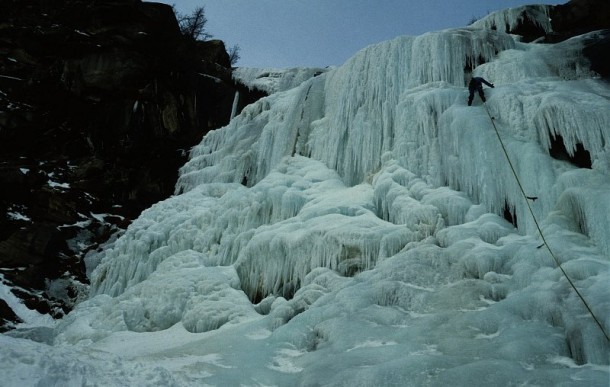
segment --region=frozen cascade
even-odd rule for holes
[[[492,31],[463,29],[437,32],[415,37],[401,37],[383,44],[369,47],[350,59],[344,66],[328,74],[326,84],[326,94],[325,117],[314,124],[310,141],[311,156],[321,160],[341,174],[349,185],[363,180],[368,174],[377,172],[382,154],[394,148],[394,144],[410,133],[405,127],[412,124],[423,126],[431,122],[463,93],[465,78],[464,68],[476,64],[479,60],[488,61],[498,52],[514,47],[515,43],[507,34],[498,34]],[[452,92],[444,93],[441,98],[434,98],[429,106],[423,106],[412,115],[406,116],[400,108],[409,103],[405,94],[420,87],[441,91],[446,86],[455,86]],[[414,98],[428,98],[419,93]]]
[[[235,116],[236,115],[239,102],[239,91],[236,91],[233,102],[230,116],[230,120],[232,120]]]
[[[474,22],[471,26],[473,27],[493,30],[498,29],[507,32],[515,29],[527,19],[547,33],[552,31],[551,22],[549,16],[549,7],[546,5],[528,5],[524,6],[516,7],[494,12]]]
[[[488,116],[477,97],[473,107],[466,107],[468,75],[482,75],[497,86],[486,90],[488,108],[526,192],[539,198],[531,205],[550,244],[606,329],[610,333],[610,222],[610,87],[590,72],[580,53],[585,35],[556,45],[527,44],[493,26],[518,24],[522,10],[492,15],[468,28],[448,30],[412,37],[401,37],[363,49],[341,67],[291,82],[306,71],[287,72],[286,84],[278,74],[275,93],[247,107],[225,127],[209,133],[190,153],[190,160],[181,169],[175,195],[145,211],[118,240],[100,254],[100,262],[91,275],[91,295],[56,326],[52,348],[0,334],[0,369],[12,381],[31,363],[46,371],[34,373],[40,384],[68,384],[74,380],[115,382],[123,374],[125,384],[137,384],[138,372],[164,385],[328,385],[332,386],[423,385],[607,385],[610,346],[545,249],[538,248],[541,241]],[[590,153],[592,168],[581,168],[550,156],[551,138],[560,135],[570,155],[579,143]],[[544,28],[545,7],[525,9]],[[505,208],[514,210],[517,227],[501,217]],[[243,70],[244,79],[257,79],[256,70]],[[60,374],[67,364],[72,373]]]
[[[237,80],[252,88],[257,88],[271,94],[291,89],[298,86],[309,79],[319,75],[329,70],[329,68],[290,68],[286,69],[264,68],[249,68],[239,67],[233,73],[233,77]]]

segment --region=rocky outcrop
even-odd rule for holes
[[[586,41],[583,50],[583,54],[590,62],[591,69],[606,79],[610,79],[610,2],[603,0],[572,0],[564,4],[555,6],[549,6],[548,19],[549,17],[551,31],[547,31],[538,21],[528,15],[528,6],[524,7],[520,17],[520,21],[515,27],[506,26],[506,31],[521,36],[523,41],[528,42],[536,41],[540,43],[557,43],[575,36],[595,31],[600,31],[598,35]]]
[[[549,39],[559,39],[563,40],[570,37],[583,34],[592,31],[606,29],[610,28],[610,3],[604,0],[571,0],[565,4],[552,7],[550,14],[551,21],[554,33]]]
[[[603,0],[573,0],[565,4],[553,7],[550,13],[551,22],[553,27],[553,33],[546,37],[545,41],[553,43],[559,41],[567,39],[573,36],[580,35],[588,32],[601,30],[601,36],[595,38],[586,43],[583,53],[591,63],[591,69],[599,74],[606,79],[610,79],[610,2]]]
[[[597,39],[591,39],[583,50],[583,54],[586,56],[590,63],[590,68],[594,71],[602,76],[605,80],[610,81],[610,29],[601,30]]]
[[[6,283],[22,289],[18,294],[30,308],[59,317],[68,310],[86,281],[83,257],[129,224],[142,210],[172,194],[179,167],[186,161],[189,148],[198,143],[207,131],[225,125],[229,120],[235,93],[241,91],[240,108],[263,95],[233,81],[229,57],[221,41],[197,42],[181,35],[173,10],[167,5],[136,0],[7,0],[0,4],[0,128],[0,210],[4,216],[0,215],[0,271]],[[2,302],[0,318],[10,322],[16,319]]]

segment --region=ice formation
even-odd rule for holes
[[[27,377],[48,385],[96,381],[129,385],[145,379],[164,385],[317,385],[342,386],[540,385],[607,386],[610,344],[545,248],[492,124],[492,118],[526,194],[539,198],[530,204],[548,243],[606,331],[610,333],[610,178],[610,87],[590,72],[580,52],[586,35],[555,45],[526,44],[492,25],[517,23],[520,13],[509,12],[488,17],[468,28],[447,30],[414,37],[401,37],[363,49],[341,67],[293,83],[294,77],[269,96],[247,107],[225,127],[208,134],[191,153],[190,161],[181,169],[175,196],[151,207],[93,262],[90,297],[59,323],[53,332],[34,330],[21,336],[41,336],[53,346],[1,335],[0,366],[7,380],[18,380],[36,364],[38,370]],[[590,154],[592,168],[581,168],[550,156],[551,139],[560,135],[569,157],[580,143]],[[488,114],[478,99],[468,108],[465,85],[471,72],[495,82],[495,89],[486,89]],[[501,217],[506,209],[516,216],[516,226]],[[533,8],[543,27],[544,8]],[[254,70],[247,70],[243,79],[257,79]]]
[[[266,68],[238,68],[234,70],[233,77],[248,86],[257,88],[270,94],[288,90],[298,86],[305,81],[328,71],[331,68],[290,68],[286,69]]]
[[[528,5],[524,6],[516,7],[493,13],[483,18],[472,23],[471,27],[479,28],[504,31],[504,32],[513,31],[522,23],[528,21],[542,29],[545,33],[552,32],[551,21],[549,17],[548,7],[544,5]]]

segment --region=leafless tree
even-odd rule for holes
[[[236,44],[229,48],[228,52],[230,60],[231,65],[235,65],[236,63],[240,58],[240,49],[241,51],[240,45]]]
[[[195,40],[205,40],[210,38],[213,36],[205,31],[205,27],[207,20],[205,14],[205,10],[203,6],[200,6],[195,8],[193,12],[189,15],[183,15],[175,11],[175,12],[180,28],[182,34]]]

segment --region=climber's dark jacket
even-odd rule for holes
[[[468,106],[472,105],[472,99],[473,101],[475,91],[477,91],[479,95],[483,102],[487,102],[483,90],[483,83],[490,87],[494,89],[494,84],[490,83],[483,78],[479,77],[473,77],[470,81],[468,86],[469,90]]]

